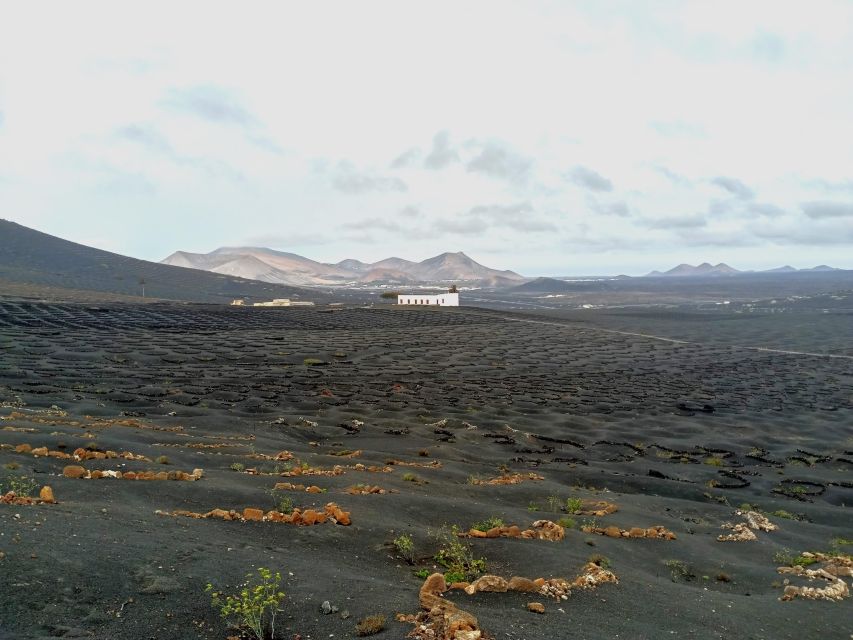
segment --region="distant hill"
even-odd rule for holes
[[[30,288],[35,297],[46,291],[53,298],[63,291],[69,292],[70,298],[81,297],[71,292],[84,292],[90,300],[98,292],[111,296],[141,296],[144,282],[145,297],[158,299],[205,302],[229,302],[233,299],[265,300],[283,298],[322,301],[328,296],[321,292],[246,279],[225,273],[219,274],[188,268],[189,259],[178,267],[136,259],[82,245],[40,232],[6,220],[0,221],[0,292],[20,296]],[[182,260],[182,256],[175,259],[177,264]]]
[[[254,247],[222,248],[206,254],[198,254],[179,251],[162,260],[164,264],[200,269],[278,283],[305,286],[337,285],[378,282],[400,284],[409,284],[425,282],[470,282],[487,286],[509,286],[525,279],[519,274],[490,268],[478,263],[463,253],[445,253],[418,263],[395,257],[385,259],[375,263],[366,263],[352,259],[346,259],[334,264],[322,263],[295,254]]]
[[[797,269],[789,265],[762,271],[742,271],[735,269],[724,263],[713,265],[706,262],[696,266],[681,264],[666,272],[654,271],[649,273],[644,277],[690,277],[703,276],[707,277],[762,273],[771,274],[782,274],[804,272],[826,272],[843,270],[825,265],[819,265],[813,268]]]
[[[706,262],[697,266],[693,266],[688,264],[681,264],[665,272],[653,271],[645,277],[684,277],[707,276],[714,276],[733,275],[741,272],[723,263],[712,265]]]

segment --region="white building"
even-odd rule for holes
[[[304,306],[314,306],[314,302],[304,301],[295,301],[288,299],[275,299],[271,301],[262,302],[253,304],[254,307],[281,307]]]
[[[397,302],[398,305],[421,305],[444,306],[459,306],[459,293],[451,293],[449,292],[436,295],[415,294],[411,295],[398,295]]]

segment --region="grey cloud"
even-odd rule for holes
[[[521,183],[527,180],[532,164],[530,160],[518,154],[509,148],[494,142],[488,142],[483,147],[479,154],[469,161],[467,165],[467,171],[472,172],[482,173],[491,177],[512,182]]]
[[[425,168],[435,170],[444,168],[455,162],[460,162],[459,154],[452,147],[450,143],[449,132],[445,131],[440,131],[434,135],[432,149],[425,159],[424,164]]]
[[[801,203],[801,207],[806,216],[813,219],[848,217],[853,217],[853,203],[849,203],[829,201],[813,201]]]
[[[613,191],[613,185],[611,181],[590,168],[582,166],[577,166],[567,173],[565,177],[572,182],[588,190],[599,192],[609,192]]]
[[[151,127],[137,124],[131,124],[117,129],[116,134],[119,138],[145,146],[151,150],[163,153],[170,154],[174,153],[172,146],[165,137],[156,130]]]
[[[692,184],[690,180],[684,176],[675,172],[664,166],[655,166],[654,169],[663,175],[676,185],[685,186]]]
[[[421,151],[416,148],[411,148],[398,156],[391,162],[390,167],[393,169],[397,169],[409,167],[416,164],[421,155]]]
[[[440,233],[468,234],[480,234],[486,231],[489,227],[488,222],[481,218],[469,217],[460,219],[454,218],[437,221],[434,226],[434,231]]]
[[[201,171],[216,179],[227,179],[237,182],[245,182],[245,177],[242,173],[223,161],[182,155],[175,150],[167,138],[154,128],[148,125],[130,124],[116,130],[114,134],[117,138],[142,146],[152,152],[162,155],[178,165]]]
[[[849,180],[841,182],[834,182],[821,179],[811,180],[804,182],[805,186],[816,187],[823,190],[833,192],[853,192],[853,180]]]
[[[756,35],[750,43],[750,49],[753,56],[765,62],[772,63],[780,62],[785,56],[786,52],[786,44],[783,38],[773,33],[763,32]]]
[[[754,197],[754,191],[741,181],[730,177],[720,176],[712,179],[711,183],[738,198],[746,200],[750,199]]]
[[[534,208],[528,201],[507,205],[481,205],[471,208],[468,213],[469,216],[479,217],[493,225],[508,227],[521,232],[556,231],[556,227],[552,223],[538,218]]]
[[[245,126],[255,124],[255,119],[239,102],[232,94],[218,87],[206,86],[178,89],[170,89],[164,101],[165,105],[176,110],[182,111],[212,122]]]
[[[750,203],[749,207],[749,211],[755,214],[770,217],[777,217],[784,214],[785,212],[782,208],[770,203]]]
[[[340,192],[350,194],[361,194],[371,192],[407,192],[407,184],[397,177],[385,177],[366,172],[359,171],[351,162],[341,161],[335,168],[332,175],[332,186]]]
[[[706,226],[707,222],[704,216],[700,214],[691,214],[693,215],[663,217],[657,218],[649,218],[638,220],[637,223],[647,228],[651,229],[672,230],[701,228]]]
[[[399,211],[399,215],[403,217],[412,219],[421,217],[422,213],[419,208],[411,205],[410,205],[403,208]]]
[[[835,219],[826,219],[814,223],[802,224],[789,224],[785,226],[775,225],[755,225],[751,230],[754,235],[763,239],[779,244],[820,246],[841,245],[853,243],[853,226],[844,221]]]
[[[627,205],[624,201],[620,201],[609,203],[601,203],[593,200],[591,204],[593,210],[597,213],[604,215],[610,215],[622,217],[626,217],[630,215],[630,211]]]
[[[131,196],[153,196],[156,192],[156,187],[143,175],[139,173],[126,173],[117,169],[112,169],[108,171],[109,176],[96,186],[96,191],[109,195],[116,195],[124,197]]]

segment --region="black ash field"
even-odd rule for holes
[[[221,639],[238,634],[221,620],[203,589],[208,582],[231,589],[255,566],[282,571],[285,595],[279,638],[353,638],[357,619],[380,612],[389,620],[380,638],[403,638],[415,628],[394,616],[419,612],[420,572],[444,571],[433,558],[439,544],[432,535],[447,523],[465,529],[493,517],[526,530],[535,520],[563,521],[566,537],[560,542],[507,538],[468,540],[490,575],[574,579],[593,555],[619,579],[556,601],[537,594],[447,592],[446,598],[478,618],[484,637],[521,640],[565,638],[850,638],[851,600],[781,600],[786,577],[795,585],[828,586],[776,573],[808,552],[853,553],[853,368],[850,315],[774,316],[770,338],[758,318],[731,321],[715,340],[712,320],[615,316],[607,312],[521,314],[498,310],[377,308],[245,309],[193,304],[52,303],[0,301],[0,485],[27,478],[52,488],[57,504],[0,505],[0,638]],[[305,511],[333,502],[350,514],[351,524],[303,525],[164,515],[176,511],[274,509],[285,499]],[[62,474],[67,464],[93,471],[205,473],[196,481],[70,478]],[[778,529],[756,532],[752,542],[720,542],[724,523],[745,523],[740,507],[764,514]],[[613,537],[582,528],[648,528],[657,524],[675,534],[675,540]],[[599,517],[570,513],[579,503],[571,499],[609,502],[619,510]],[[391,542],[403,533],[414,539],[413,565],[402,557]],[[43,448],[70,454],[81,447],[89,458],[81,462],[31,452]],[[321,487],[323,493],[271,489],[283,482]],[[362,495],[346,492],[358,485],[380,486],[386,493]],[[292,476],[301,465],[338,474]],[[98,458],[105,451],[128,452],[145,459]],[[530,613],[525,605],[534,600],[545,604],[545,615]],[[514,484],[486,484],[517,474],[525,481]],[[325,600],[339,609],[327,615],[320,611]]]

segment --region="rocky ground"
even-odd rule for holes
[[[354,637],[358,620],[375,613],[387,617],[379,638],[403,638],[435,622],[422,606],[467,625],[474,616],[481,637],[521,640],[565,638],[848,638],[853,631],[843,559],[853,548],[853,435],[853,360],[757,351],[738,340],[679,343],[603,330],[594,324],[473,309],[240,309],[212,305],[0,302],[0,494],[0,638],[221,639],[238,635],[212,608],[207,583],[228,592],[258,566],[282,572],[285,597],[277,626],[279,639]],[[436,560],[444,525],[456,525],[477,564],[465,581],[487,574],[479,588],[437,584],[447,569]],[[840,599],[807,599],[788,587],[811,586]],[[403,534],[413,540],[410,552],[394,546]],[[797,575],[828,566],[830,577]],[[527,609],[535,601],[545,613]]]

